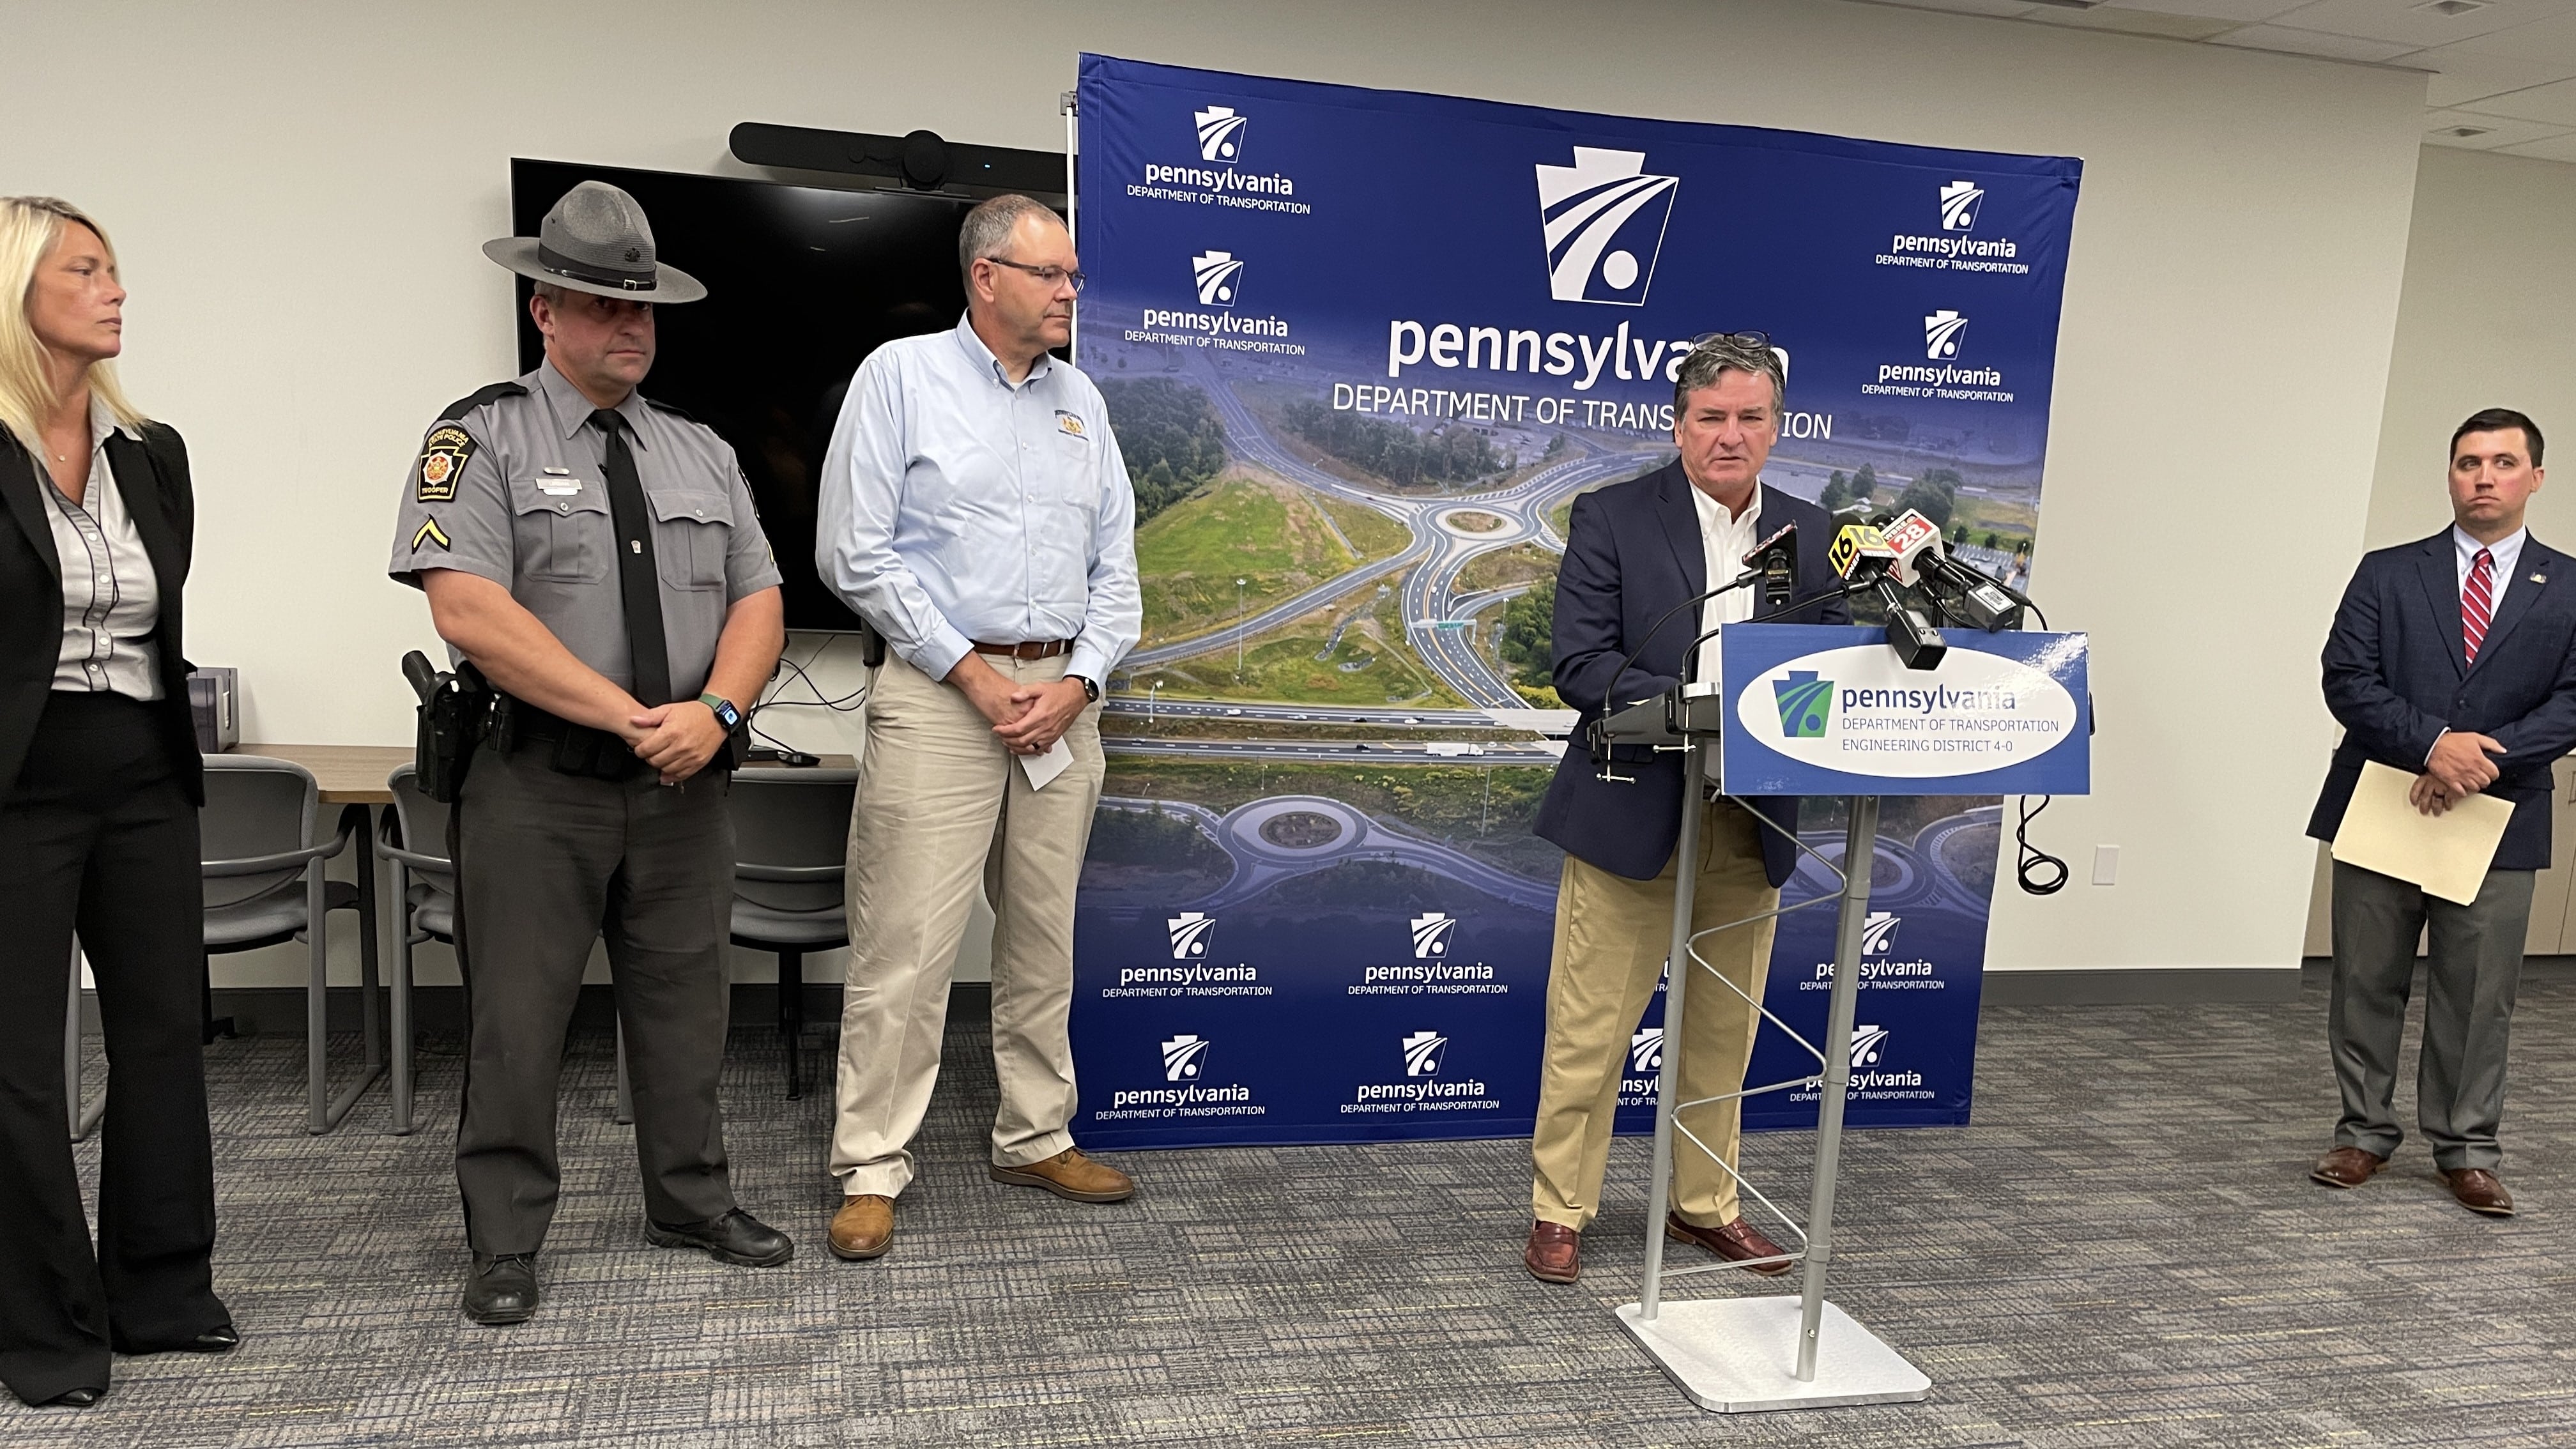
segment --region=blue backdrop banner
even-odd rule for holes
[[[1111,767],[1079,898],[1073,1031],[1082,1089],[1077,1136],[1098,1147],[1519,1135],[1532,1126],[1560,854],[1528,829],[1562,745],[1547,655],[1555,569],[1574,495],[1648,472],[1672,456],[1673,377],[1693,337],[1717,330],[1764,332],[1789,365],[1788,402],[1765,481],[1804,498],[1922,510],[1965,562],[2024,584],[2036,528],[2060,301],[2080,163],[1282,81],[1084,56],[1080,80],[1078,363],[1101,383],[1137,492],[1145,636],[1111,681],[1103,729]],[[1986,920],[2000,843],[1999,777],[1966,777],[1951,795],[1890,799],[1883,819],[1855,1054],[1854,1126],[1966,1121]],[[1822,1030],[1832,914],[1811,909],[1782,921],[1765,999],[1803,1032]],[[1660,1039],[1660,994],[1633,1036],[1622,1127],[1645,1125]],[[1811,1125],[1811,1091],[1755,1098],[1748,1126]],[[1839,802],[1811,800],[1800,833],[1830,859],[1842,841]],[[1763,1081],[1794,1072],[1767,1032],[1753,1071]],[[1791,903],[1832,887],[1811,864],[1784,891]]]

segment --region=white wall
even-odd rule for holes
[[[2496,405],[2531,415],[2559,450],[2560,480],[2534,497],[2527,517],[2534,534],[2562,549],[2576,548],[2576,436],[2576,165],[2429,146],[2422,156],[2367,528],[2368,547],[2383,547],[2429,535],[2451,522],[2445,487],[2446,445],[2452,429],[2475,411]]]
[[[247,0],[222,6],[20,7],[8,22],[13,78],[0,92],[0,172],[8,188],[74,196],[114,229],[132,288],[129,375],[135,395],[190,436],[202,498],[191,654],[243,669],[253,737],[355,742],[407,739],[406,699],[393,659],[432,640],[419,599],[382,579],[399,483],[424,424],[445,401],[513,371],[509,281],[475,246],[508,230],[505,163],[513,154],[682,170],[742,171],[722,154],[727,129],[745,119],[1056,148],[1078,47],[1160,61],[1632,114],[1767,125],[1939,145],[2080,155],[2088,162],[2069,283],[2037,583],[2057,624],[2093,630],[2100,655],[2097,794],[2051,811],[2041,835],[2084,870],[2095,841],[2124,846],[2121,884],[1997,903],[1994,966],[2279,965],[2296,960],[2309,857],[2297,836],[2328,734],[2307,660],[2358,541],[2405,245],[2422,79],[2283,56],[1839,3],[1350,3],[881,3],[324,5]],[[2150,567],[2139,540],[2177,536],[2200,543]],[[2299,538],[2250,566],[2238,543]]]

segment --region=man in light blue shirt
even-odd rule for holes
[[[845,1197],[828,1230],[832,1252],[845,1259],[877,1258],[892,1244],[895,1199],[916,1175],[908,1145],[923,1121],[936,1078],[950,971],[980,878],[994,910],[992,1035],[1001,1100],[991,1138],[991,1177],[1084,1202],[1124,1201],[1134,1183],[1072,1147],[1075,1080],[1069,1040],[1074,894],[1104,771],[1097,726],[1100,690],[1141,629],[1132,489],[1097,387],[1048,351],[1067,345],[1081,274],[1069,234],[1051,211],[1026,197],[1002,196],[975,207],[960,230],[969,311],[954,331],[888,342],[858,369],[823,464],[816,549],[819,572],[890,646],[891,657],[874,672],[848,861],[847,904],[855,938],[846,979],[831,1169]]]

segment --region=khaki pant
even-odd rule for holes
[[[1599,1210],[1619,1086],[1637,1024],[1655,990],[1669,949],[1676,863],[1651,881],[1630,880],[1568,856],[1564,862],[1556,919],[1539,1105],[1533,1143],[1533,1217],[1582,1230]],[[1668,1020],[1665,1050],[1681,1050],[1680,1100],[1690,1101],[1740,1089],[1760,1019],[1753,1007],[1701,970],[1689,978],[1678,1032]],[[1742,807],[1722,800],[1704,808],[1692,927],[1699,932],[1776,907],[1779,892],[1767,883],[1760,848],[1761,825]],[[1676,1131],[1673,1205],[1686,1223],[1719,1227],[1739,1217],[1734,1179]],[[1761,998],[1775,931],[1773,918],[1698,939],[1698,956],[1755,999]],[[1733,1098],[1678,1113],[1676,1123],[1697,1135],[1732,1168],[1737,1160],[1741,1102]]]
[[[828,1166],[846,1194],[898,1195],[916,1174],[908,1145],[924,1120],[937,1072],[952,968],[980,877],[994,913],[991,1033],[1001,1100],[990,1139],[993,1163],[1016,1167],[1043,1160],[1068,1148],[1077,1087],[1069,1040],[1075,892],[1104,770],[1096,704],[1079,715],[1064,737],[1074,762],[1043,790],[1032,790],[1025,773],[962,693],[891,657],[875,672],[847,860],[847,903],[853,943],[845,981],[834,1137]],[[1064,657],[1034,662],[987,655],[984,661],[1017,683],[1044,683],[1062,678]]]

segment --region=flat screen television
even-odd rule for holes
[[[536,236],[543,215],[565,191],[587,179],[626,189],[646,211],[661,259],[693,275],[710,290],[704,300],[657,311],[658,359],[640,391],[690,413],[733,444],[782,573],[786,627],[792,630],[855,631],[861,623],[818,577],[813,563],[817,485],[830,434],[851,377],[862,360],[885,340],[954,327],[966,304],[956,261],[957,230],[975,198],[886,190],[858,191],[514,158],[510,167],[515,234]],[[542,359],[542,340],[526,312],[532,284],[523,277],[516,292],[520,369],[533,370]]]

